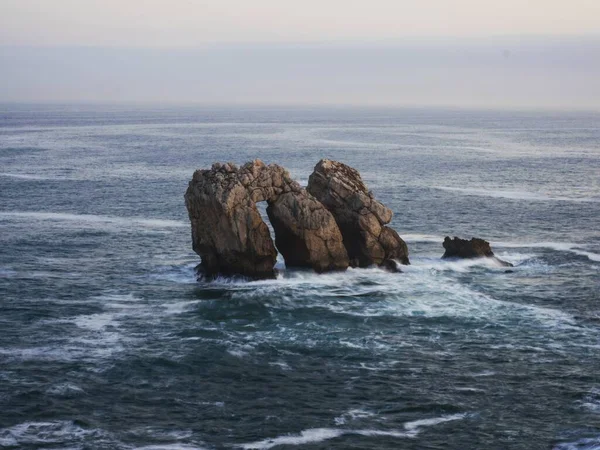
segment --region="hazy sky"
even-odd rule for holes
[[[155,102],[309,104],[351,104],[417,106],[572,108],[600,109],[600,0],[174,0],[0,0],[0,101],[55,102]]]
[[[10,45],[45,45],[186,46],[219,42],[288,42],[397,39],[412,36],[465,36],[535,34],[551,35],[600,33],[600,0],[595,0],[0,0],[0,41]]]

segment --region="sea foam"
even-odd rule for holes
[[[336,428],[316,428],[304,430],[297,435],[286,435],[245,444],[241,444],[239,447],[246,450],[256,449],[261,450],[265,450],[282,445],[302,445],[312,443],[317,443],[347,435],[358,435],[368,437],[414,438],[419,434],[421,427],[432,426],[451,421],[464,419],[466,414],[455,414],[436,418],[419,420],[405,423],[403,430],[352,429]]]
[[[595,203],[600,202],[600,199],[596,197],[572,197],[552,195],[537,193],[521,190],[484,189],[476,188],[467,188],[444,186],[431,186],[435,189],[446,191],[455,192],[466,195],[481,196],[495,198],[501,198],[513,200],[538,201],[558,201],[565,202],[588,203]]]
[[[135,217],[126,217],[84,214],[45,212],[15,211],[1,211],[0,218],[23,220],[31,220],[55,222],[74,222],[83,225],[93,226],[94,224],[115,225],[130,228],[140,227],[155,228],[175,228],[188,226],[185,222],[173,220]]]

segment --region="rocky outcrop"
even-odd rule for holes
[[[347,269],[349,262],[340,231],[331,213],[317,200],[303,189],[299,192],[289,192],[281,195],[267,207],[267,213],[274,230],[276,247],[282,253],[287,267],[300,267],[311,268],[319,273],[329,271]]]
[[[452,239],[446,235],[443,245],[445,252],[442,258],[478,258],[483,257],[492,258],[503,266],[512,267],[513,265],[496,257],[493,252],[489,243],[483,239],[473,238],[471,240],[467,240],[456,237]]]
[[[471,240],[467,240],[456,237],[452,239],[446,235],[443,244],[445,251],[443,258],[467,258],[490,257],[495,256],[490,246],[489,242],[478,238],[472,238]]]
[[[392,219],[392,211],[376,200],[373,195],[365,186],[358,172],[354,169],[340,162],[323,159],[315,167],[313,172],[310,176],[307,190],[331,212],[341,232],[351,265],[355,267],[366,267],[374,264],[389,268],[397,266],[389,261],[397,261],[403,264],[409,264],[408,251],[406,244],[393,229],[386,226]]]
[[[329,211],[296,182],[283,167],[276,165],[266,165],[258,159],[239,168],[232,164],[214,164],[210,170],[196,170],[185,194],[185,201],[192,227],[193,250],[201,256],[201,268],[205,276],[212,277],[219,275],[240,275],[252,278],[271,278],[275,276],[276,250],[268,229],[256,206],[257,202],[268,201],[268,214],[276,233],[276,240],[287,266],[310,267],[317,271],[342,270],[348,267],[348,258],[339,229]]]

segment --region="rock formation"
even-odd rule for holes
[[[268,229],[256,206],[257,202],[268,201],[268,214],[275,230],[277,244],[288,266],[310,267],[317,271],[346,269],[348,265],[348,256],[339,230],[331,213],[295,181],[283,167],[276,165],[265,165],[261,160],[255,160],[238,169],[234,164],[215,163],[210,170],[196,170],[185,194],[185,201],[192,227],[193,250],[201,256],[201,268],[205,276],[212,277],[219,275],[240,275],[252,278],[271,278],[275,276],[274,267],[277,253]]]
[[[398,269],[393,261],[398,261],[402,264],[409,264],[408,251],[406,244],[393,229],[386,226],[392,219],[392,211],[376,200],[371,192],[367,190],[358,172],[354,169],[340,162],[324,159],[318,162],[313,172],[310,176],[307,190],[331,212],[340,229],[352,267],[365,267],[375,264],[394,271]]]
[[[456,237],[452,239],[446,235],[443,245],[445,252],[442,258],[474,258],[485,257],[492,258],[503,266],[512,267],[513,265],[496,257],[491,248],[489,242],[478,238],[472,238],[471,240],[467,240]]]
[[[332,215],[323,205],[303,189],[299,192],[289,192],[281,195],[267,207],[267,213],[274,230],[276,247],[282,253],[287,267],[302,267],[311,268],[319,273],[334,270],[344,270],[348,268],[349,262],[340,231]]]

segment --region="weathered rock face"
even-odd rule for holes
[[[403,264],[409,264],[407,245],[392,228],[384,226],[392,220],[392,211],[379,202],[375,200],[373,194],[367,190],[358,172],[354,169],[342,163],[324,159],[317,164],[309,179],[307,190],[331,212],[341,231],[346,249],[352,266],[364,267],[374,264],[387,266],[385,262],[389,260],[397,260]]]
[[[495,256],[488,242],[482,239],[476,238],[472,238],[471,240],[467,240],[456,237],[452,239],[446,235],[443,244],[445,251],[443,258],[449,258],[453,257],[458,258],[467,258],[490,257]]]
[[[222,275],[240,275],[252,278],[271,278],[275,276],[274,267],[277,253],[267,226],[262,219],[255,203],[262,201],[268,201],[269,216],[275,230],[287,266],[311,267],[318,271],[345,269],[348,265],[348,259],[340,233],[331,214],[291,178],[287,170],[277,165],[266,165],[258,159],[239,168],[232,164],[214,164],[210,170],[199,170],[195,172],[185,195],[186,205],[192,226],[193,249],[202,257],[201,267],[207,277]]]
[[[318,272],[323,272],[335,270],[345,270],[349,264],[348,257],[339,228],[330,212],[319,202],[304,190],[300,191],[285,193],[278,197],[276,201],[270,203],[266,211],[275,233],[276,246],[283,256],[288,267],[304,267],[311,268]]]
[[[513,265],[496,257],[491,248],[489,242],[478,238],[472,238],[471,240],[467,240],[456,237],[452,239],[446,235],[443,245],[445,252],[442,258],[476,258],[485,257],[492,258],[503,266],[512,267]]]

